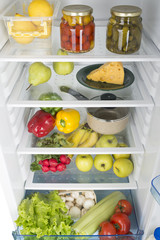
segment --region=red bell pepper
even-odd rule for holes
[[[54,118],[51,114],[46,112],[42,110],[39,110],[34,114],[28,123],[28,132],[32,133],[37,137],[43,137],[45,136],[54,129],[56,123]]]

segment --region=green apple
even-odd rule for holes
[[[74,63],[72,62],[54,62],[53,64],[53,68],[56,73],[60,75],[65,75],[69,74],[73,71],[74,67]],[[68,55],[68,53],[63,50],[59,49],[57,53],[57,55]]]
[[[96,155],[94,159],[94,165],[97,170],[102,171],[107,171],[112,168],[113,164],[113,160],[111,155],[107,154],[99,154],[101,155]]]
[[[116,175],[121,178],[127,177],[132,173],[133,169],[134,168],[133,163],[130,159],[120,158],[121,159],[117,159],[114,163],[113,166],[113,170]]]
[[[118,142],[117,138],[113,135],[102,135],[99,139],[96,144],[96,147],[104,147],[108,148],[117,147],[118,143]]]
[[[75,162],[77,167],[80,171],[85,172],[90,171],[93,165],[93,160],[92,156],[88,154],[89,155],[85,154],[80,154],[76,156]]]
[[[129,158],[130,156],[130,154],[113,154],[114,159],[116,160],[120,158]],[[118,143],[117,147],[128,147],[128,145],[124,143]]]

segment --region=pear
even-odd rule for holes
[[[28,32],[26,33],[30,32],[32,33],[32,32],[36,31],[37,27],[30,21],[15,21],[17,20],[13,21],[13,27],[12,31],[16,33],[21,32],[23,33]],[[34,39],[34,37],[30,36],[22,36],[22,38],[20,33],[19,36],[14,36],[14,35],[12,36],[16,42],[20,43],[21,44],[27,44],[31,43]],[[15,17],[17,18],[26,17],[23,15],[21,15],[17,13],[16,12]]]
[[[40,62],[34,62],[36,63],[32,63],[29,68],[29,76],[28,80],[30,84],[30,85],[27,89],[31,86],[31,85],[36,86],[38,85],[46,82],[50,79],[51,75],[51,69],[42,63]]]
[[[53,68],[56,73],[60,75],[65,75],[69,74],[73,71],[74,67],[74,63],[70,62],[54,62],[53,64]],[[66,51],[59,49],[57,53],[57,55],[68,55],[68,53]]]

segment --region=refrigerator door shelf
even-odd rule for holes
[[[40,61],[51,62],[63,61],[70,62],[68,61],[79,62],[95,62],[116,61],[114,60],[121,61],[126,61],[130,62],[135,61],[159,61],[160,54],[159,50],[153,42],[149,35],[143,30],[142,37],[141,46],[139,51],[131,55],[127,54],[123,54],[119,55],[112,53],[106,49],[106,26],[107,20],[104,25],[96,26],[95,31],[95,45],[94,49],[89,52],[80,54],[72,54],[72,53],[67,56],[57,56],[57,50],[61,47],[60,42],[60,34],[59,21],[56,26],[52,26],[52,31],[54,35],[53,37],[52,50],[39,49],[41,50],[32,49],[27,51],[27,50],[12,48],[9,41],[7,43],[4,47],[0,52],[0,61],[24,61],[28,62],[35,61]]]
[[[74,89],[79,92],[83,95],[90,99],[96,96],[99,96],[106,92],[106,91],[97,90],[88,88],[82,85],[77,81],[76,76],[77,72],[82,68],[87,65],[76,64],[72,73],[68,75],[58,75],[54,72],[53,67],[51,63],[46,65],[48,65],[52,71],[52,75],[49,81],[46,83],[31,87],[30,89],[26,90],[29,85],[28,80],[29,64],[25,64],[22,69],[22,71],[17,80],[17,82],[9,98],[8,103],[8,107],[39,107],[46,106],[48,107],[52,106],[71,107],[104,107],[108,106],[125,107],[144,107],[153,106],[153,101],[147,90],[146,85],[145,87],[146,77],[145,80],[138,70],[139,65],[134,63],[123,64],[125,68],[129,69],[134,75],[135,79],[132,85],[126,88],[120,90],[112,91],[107,92],[112,93],[118,97],[124,100],[104,101],[95,100],[89,101],[83,100],[79,101],[74,97],[69,94],[60,91],[60,87],[64,85]],[[39,101],[38,99],[41,94],[47,92],[52,92],[50,91],[58,93],[62,97],[63,101]]]
[[[132,214],[130,215],[131,227],[130,231],[134,234],[131,235],[131,238],[133,237],[136,240],[141,240],[143,235],[143,231],[139,229],[138,222],[137,223],[136,213],[132,197],[132,192],[129,190],[121,190],[126,197],[128,201],[132,204],[133,208]],[[66,236],[68,235],[60,236],[60,235],[56,237],[65,237],[63,238],[65,239],[70,239],[79,240],[83,239],[87,240],[87,239],[91,240],[95,240],[99,239],[98,232],[98,231],[93,234],[95,235],[87,235],[79,236],[81,235],[71,236]],[[95,190],[95,193],[97,198],[97,202],[98,202],[113,191],[114,190]],[[20,234],[20,229],[18,228],[13,234],[15,240],[23,240],[25,236]],[[116,235],[116,239],[119,240],[125,239],[125,237],[130,237],[129,235]],[[26,197],[32,193],[36,191],[26,191]],[[47,236],[45,239],[49,239],[48,240],[52,239],[53,236]],[[38,192],[48,193],[48,191],[40,191]],[[30,239],[34,238],[34,236],[29,235]],[[104,236],[104,240],[106,239],[106,236]],[[54,236],[55,237],[57,236]]]

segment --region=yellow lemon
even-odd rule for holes
[[[28,9],[28,13],[30,17],[51,17],[53,14],[53,6],[51,6],[49,2],[45,0],[33,0],[29,5]],[[39,25],[42,23],[39,21],[33,21],[35,25]]]
[[[34,37],[14,37],[12,36],[14,40],[18,43],[23,44],[27,44],[31,43],[34,39]]]
[[[18,43],[23,44],[27,44],[31,43],[34,39],[34,37],[30,36],[28,35],[30,34],[26,34],[29,36],[22,36],[20,35],[27,33],[25,32],[33,34],[31,33],[35,31],[36,31],[37,27],[30,21],[14,21],[13,24],[12,31],[14,34],[12,36],[14,40]],[[17,18],[26,17],[23,15],[21,15],[17,13],[16,12],[15,17]]]

